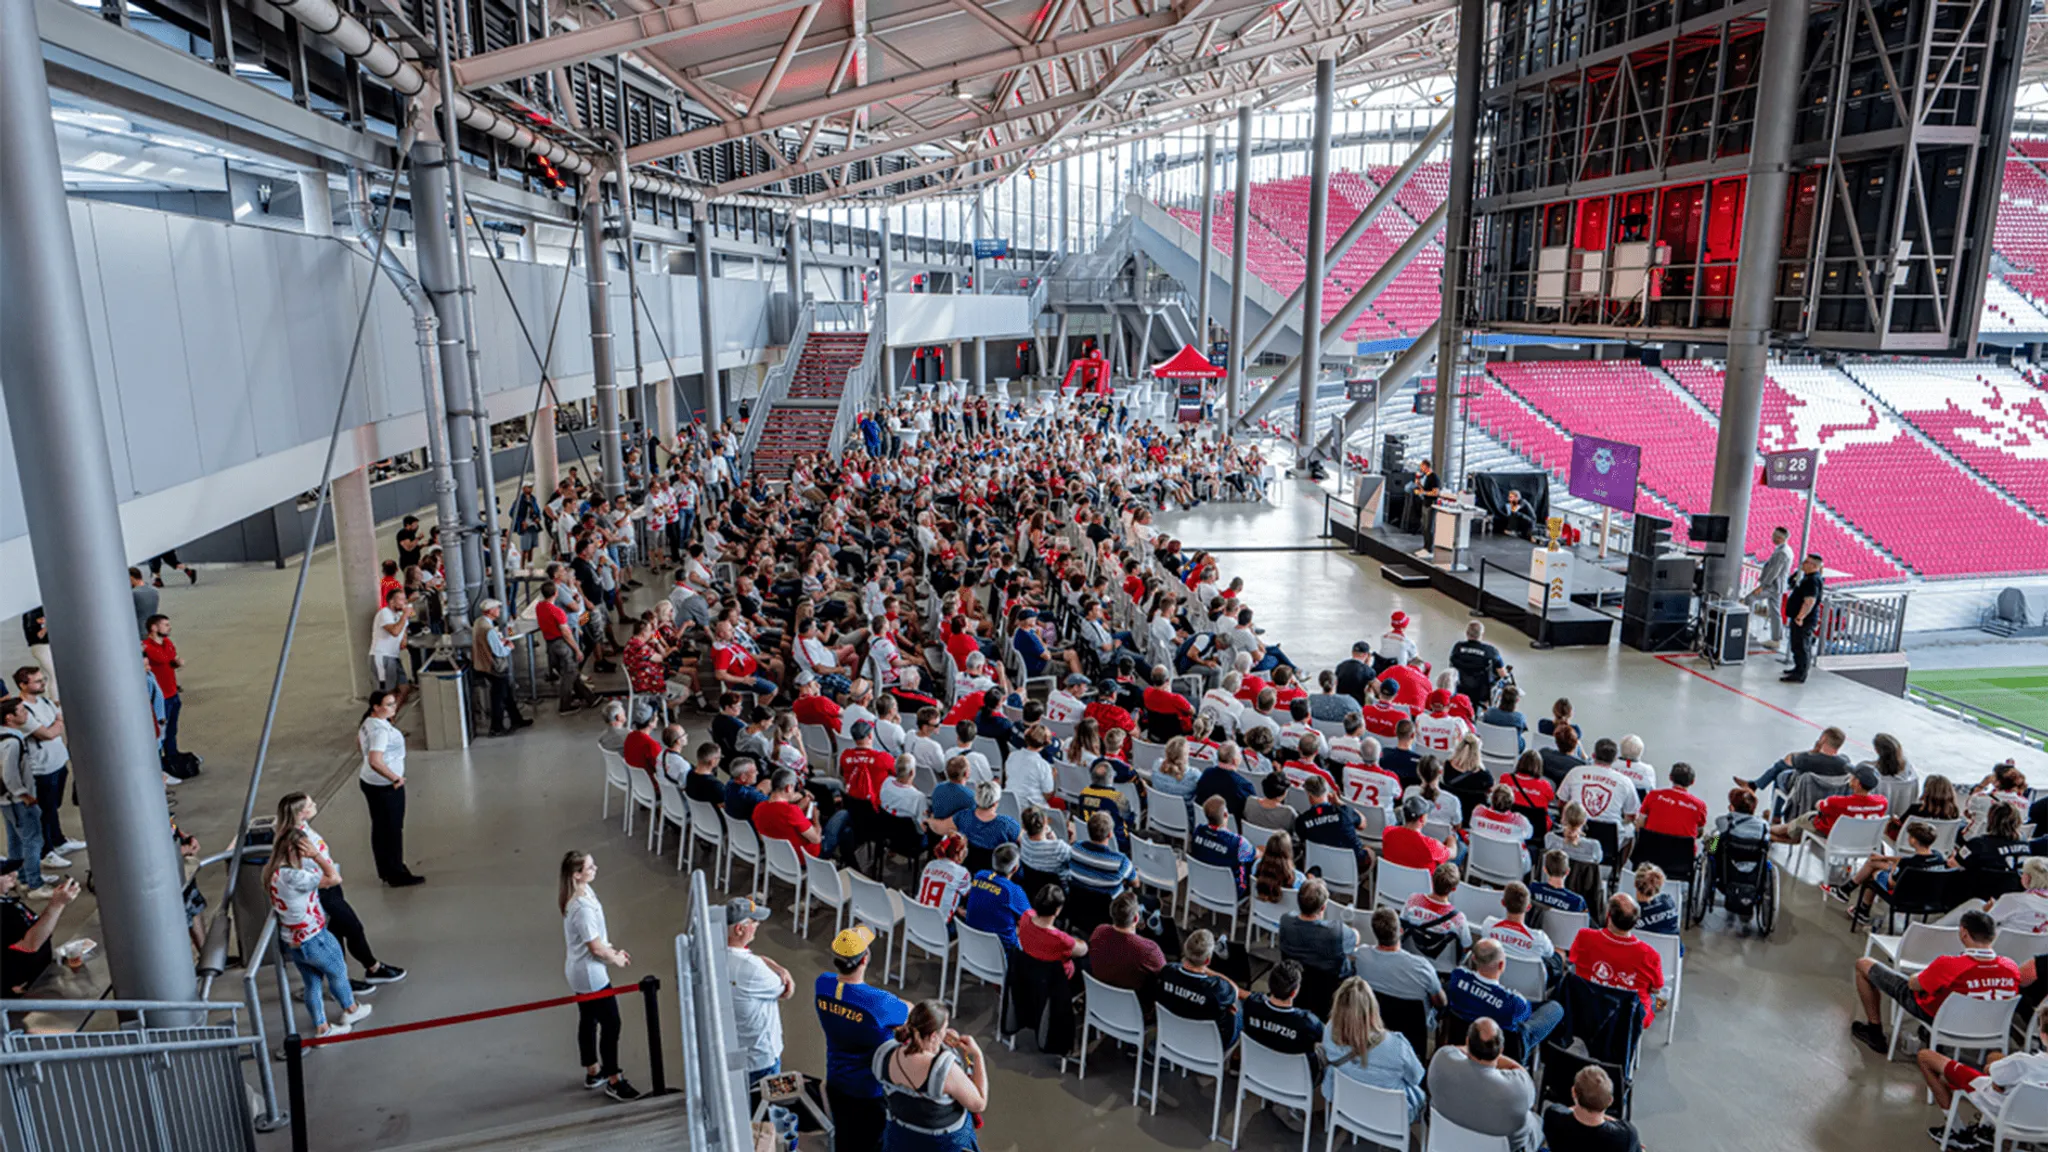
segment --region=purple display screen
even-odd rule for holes
[[[1568,489],[1571,494],[1603,506],[1621,511],[1633,511],[1635,507],[1640,457],[1640,447],[1581,435],[1572,440],[1572,458]]]

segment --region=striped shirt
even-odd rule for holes
[[[1067,879],[1073,885],[1108,894],[1117,893],[1134,874],[1135,869],[1130,859],[1116,850],[1114,846],[1085,842],[1072,846],[1066,872]]]

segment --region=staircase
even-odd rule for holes
[[[674,1094],[599,1109],[577,1109],[569,1114],[536,1121],[489,1128],[449,1138],[405,1145],[395,1152],[568,1152],[602,1146],[609,1152],[664,1152],[684,1146],[690,1135],[683,1094]]]
[[[841,397],[849,374],[859,365],[868,339],[868,333],[811,331],[804,342],[785,397],[766,411],[764,426],[753,452],[751,469],[768,480],[787,480],[798,455],[827,451]]]

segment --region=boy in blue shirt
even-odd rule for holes
[[[992,869],[979,873],[969,887],[964,902],[963,920],[968,927],[997,935],[1001,939],[1006,951],[1014,953],[1018,949],[1017,926],[1019,919],[1030,911],[1030,900],[1013,878],[1019,866],[1021,852],[1015,844],[1003,844],[992,853]]]
[[[1585,912],[1587,905],[1582,897],[1564,886],[1571,862],[1562,850],[1553,849],[1546,852],[1542,859],[1543,880],[1528,886],[1532,903],[1538,907],[1571,913]]]

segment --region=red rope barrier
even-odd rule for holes
[[[299,1040],[300,1048],[308,1048],[384,1036],[401,1034],[535,1011],[642,992],[638,984],[614,987],[590,993],[573,995],[546,1000],[363,1030],[356,1030],[342,1035],[305,1037]]]

